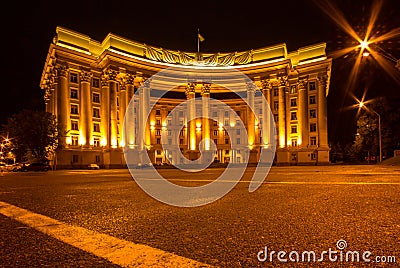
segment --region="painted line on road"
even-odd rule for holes
[[[400,185],[400,182],[335,182],[329,181],[315,182],[309,181],[311,182],[303,181],[264,181],[263,184],[304,184],[327,185],[336,185],[334,184],[341,185]],[[166,179],[167,180],[171,182],[175,181],[180,182],[213,182],[216,180],[204,179]],[[152,178],[139,178],[142,180],[160,181],[164,180],[164,179]],[[230,183],[235,182],[237,181],[231,180],[221,180],[220,183]],[[241,180],[237,183],[249,183],[252,181],[248,180]]]
[[[67,224],[43,215],[35,213],[30,211],[4,202],[0,202],[0,213],[14,220],[16,220],[28,226],[59,240],[73,246],[102,258],[107,259],[113,263],[125,267],[212,267],[212,266],[187,258],[142,244],[138,244],[80,227]]]

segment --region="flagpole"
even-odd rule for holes
[[[199,53],[200,44],[199,37],[199,29],[198,27],[197,41],[197,52]]]

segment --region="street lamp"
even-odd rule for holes
[[[380,114],[379,114],[374,110],[370,108],[371,109],[366,108],[365,103],[362,101],[359,102],[359,106],[360,108],[364,108],[368,111],[371,111],[377,115],[378,117],[378,127],[379,145],[379,162],[382,162],[382,147],[381,130],[381,123]]]

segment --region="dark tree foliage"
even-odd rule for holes
[[[379,157],[379,115],[380,117],[381,131],[382,151],[383,159],[393,156],[393,151],[399,147],[400,143],[400,99],[393,99],[389,100],[385,97],[381,97],[368,104],[365,108],[361,110],[357,122],[357,133],[352,148],[351,153],[355,154],[360,159],[364,159],[369,155]]]
[[[13,137],[13,143],[15,147],[15,153],[19,161],[23,161],[28,152],[38,161],[47,161],[49,155],[57,149],[61,132],[55,116],[50,113],[42,111],[23,110],[18,113],[13,115],[7,120],[7,124],[3,127],[10,137]]]

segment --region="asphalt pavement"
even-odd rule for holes
[[[211,266],[222,267],[269,267],[273,266],[292,267],[360,267],[397,267],[400,262],[400,166],[353,166],[273,167],[262,186],[250,194],[248,188],[254,168],[248,168],[242,179],[231,192],[213,203],[201,207],[187,208],[170,206],[154,199],[145,193],[132,178],[127,170],[97,170],[6,173],[0,178],[0,202],[26,210],[35,215],[43,215],[58,222],[138,245],[143,245]],[[120,263],[113,261],[106,253],[101,257],[40,231],[32,225],[22,223],[14,218],[4,215],[0,203],[0,267],[120,267]],[[215,168],[199,173],[186,173],[171,169],[158,170],[162,175],[174,183],[185,186],[197,186],[206,184],[218,177],[224,170]],[[302,252],[316,252],[316,262],[301,261]],[[360,261],[346,261],[347,251],[360,251]],[[337,261],[333,261],[322,251],[336,250]],[[367,251],[371,252],[365,263],[361,255]],[[346,247],[338,249],[338,240],[345,241]],[[278,259],[279,250],[286,253],[282,258]],[[299,262],[293,252],[299,252]],[[163,267],[162,259],[156,266]],[[137,263],[132,266],[146,267]],[[279,260],[285,258],[288,264]]]

